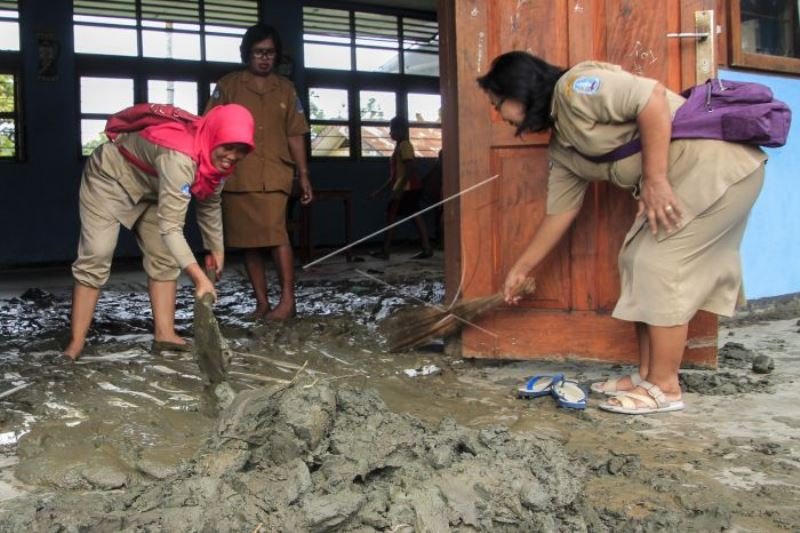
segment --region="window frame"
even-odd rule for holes
[[[11,112],[4,112],[0,113],[0,118],[13,120],[14,124],[14,154],[10,156],[0,156],[0,163],[19,163],[25,161],[24,127],[21,83],[22,77],[22,73],[20,68],[13,65],[18,58],[8,58],[3,56],[10,55],[16,55],[16,52],[10,54],[0,53],[0,75],[7,75],[13,77],[14,89],[14,110]]]
[[[359,98],[360,91],[384,91],[396,93],[396,115],[408,118],[407,100],[409,93],[420,93],[441,95],[440,77],[405,73],[405,50],[403,30],[404,19],[414,19],[436,21],[436,14],[404,10],[375,8],[330,2],[306,1],[303,6],[348,11],[350,43],[337,45],[349,47],[351,64],[349,70],[304,67],[304,92],[302,96],[308,113],[309,126],[331,124],[330,120],[316,120],[311,116],[310,99],[310,88],[324,88],[348,90],[349,109],[347,125],[350,133],[349,142],[349,156],[313,155],[310,145],[308,151],[310,160],[317,162],[348,161],[358,161],[387,159],[391,156],[362,155],[362,127],[379,124],[384,125],[382,121],[362,120],[360,115]],[[358,49],[371,48],[367,45],[356,44],[357,33],[355,23],[356,13],[364,13],[397,17],[398,29],[398,48],[399,73],[358,70],[356,54]],[[443,128],[441,123],[410,123],[410,127],[426,127]],[[308,41],[304,38],[302,43],[321,44],[316,41]]]
[[[241,62],[236,63],[206,59],[206,38],[210,36],[227,35],[217,30],[223,26],[216,22],[208,22],[201,9],[198,34],[201,40],[200,59],[182,59],[155,57],[144,55],[142,32],[155,29],[145,25],[141,15],[140,0],[135,0],[137,15],[132,26],[119,26],[128,29],[134,29],[137,33],[137,55],[116,55],[81,52],[75,52],[75,72],[77,120],[77,128],[81,131],[81,120],[102,120],[106,115],[95,113],[84,113],[81,104],[81,79],[88,77],[133,79],[133,104],[148,102],[148,82],[152,80],[163,80],[181,82],[191,82],[196,84],[198,109],[186,109],[193,113],[202,114],[210,97],[212,88],[220,78],[237,68],[241,68]],[[76,151],[79,158],[84,159],[82,138],[78,136]],[[255,2],[259,21],[261,12],[261,2]],[[71,19],[71,25],[93,25]],[[112,27],[112,23],[99,26]],[[100,13],[94,16],[105,16]],[[201,7],[206,5],[201,2]]]
[[[793,74],[800,74],[800,58],[795,58],[748,52],[744,51],[742,45],[741,14],[741,0],[729,0],[728,7],[730,34],[729,46],[730,52],[730,66],[773,72],[777,72]]]

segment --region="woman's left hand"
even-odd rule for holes
[[[209,255],[213,261],[214,265],[214,269],[217,280],[221,279],[224,266],[224,251],[211,251],[207,254]],[[210,266],[210,262],[207,256],[206,263],[206,267]]]
[[[669,183],[666,179],[649,179],[645,178],[642,182],[638,205],[637,216],[646,215],[647,222],[652,233],[657,234],[659,225],[669,232],[675,230],[682,217],[682,211]]]
[[[310,204],[313,200],[313,189],[309,180],[307,176],[302,176],[301,174],[300,181],[301,195],[300,202],[302,205],[306,205]]]

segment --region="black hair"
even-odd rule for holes
[[[394,129],[400,136],[402,140],[409,140],[409,124],[407,119],[400,116],[396,116],[390,120],[390,129]]]
[[[566,70],[550,64],[538,57],[524,51],[511,51],[495,58],[488,73],[477,79],[478,85],[485,91],[490,92],[501,99],[512,99],[523,103],[525,110],[524,120],[517,128],[517,136],[525,132],[540,132],[553,127],[553,121],[550,115],[551,101],[556,83]]]
[[[277,29],[272,26],[263,24],[257,24],[247,29],[242,39],[240,46],[240,54],[243,63],[247,64],[249,62],[253,46],[257,43],[266,39],[271,39],[276,49],[275,64],[277,65],[282,60],[282,43]]]

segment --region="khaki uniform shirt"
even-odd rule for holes
[[[263,79],[266,83],[262,89],[257,86],[258,77],[246,70],[229,73],[219,80],[205,112],[217,105],[235,103],[246,107],[253,115],[255,122],[255,149],[238,163],[233,175],[226,182],[224,192],[248,192],[281,191],[287,194],[291,193],[295,163],[289,151],[288,138],[307,134],[309,130],[302,104],[291,81],[276,74],[271,74]]]
[[[628,73],[618,66],[599,62],[582,62],[566,72],[558,82],[554,91],[551,113],[554,120],[554,129],[549,148],[551,167],[548,184],[547,213],[554,214],[580,207],[587,187],[591,181],[607,181],[638,194],[638,187],[642,177],[642,158],[640,153],[611,163],[596,163],[586,160],[578,152],[593,156],[604,154],[640,136],[636,119],[649,100],[657,81]],[[753,173],[766,159],[764,152],[757,147],[718,140],[692,139],[671,141],[669,150],[668,177],[684,214],[678,228],[684,226],[709,207],[733,184]],[[667,99],[672,116],[685,100],[679,95],[667,90]],[[635,221],[628,238],[634,235],[646,222],[643,216]],[[657,239],[662,241],[669,234],[661,229]]]
[[[190,188],[195,179],[196,165],[190,157],[180,152],[148,142],[135,133],[120,135],[116,141],[138,159],[154,168],[159,176],[152,176],[138,169],[125,159],[111,142],[97,150],[100,171],[107,176],[117,180],[129,197],[129,201],[115,202],[112,211],[119,222],[130,230],[149,205],[157,204],[158,225],[160,235],[181,269],[197,261],[185,238],[183,231],[187,211],[191,198]],[[216,251],[224,250],[222,227],[220,187],[205,201],[196,201],[197,220],[206,249]]]

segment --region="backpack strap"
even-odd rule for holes
[[[157,171],[153,167],[142,161],[135,156],[129,151],[121,145],[114,143],[112,143],[119,151],[122,156],[132,165],[150,176],[157,177],[158,175]]]
[[[641,140],[637,138],[607,153],[597,156],[593,156],[587,155],[575,150],[578,153],[584,158],[595,163],[604,163],[611,162],[623,159],[640,152],[642,148]]]

